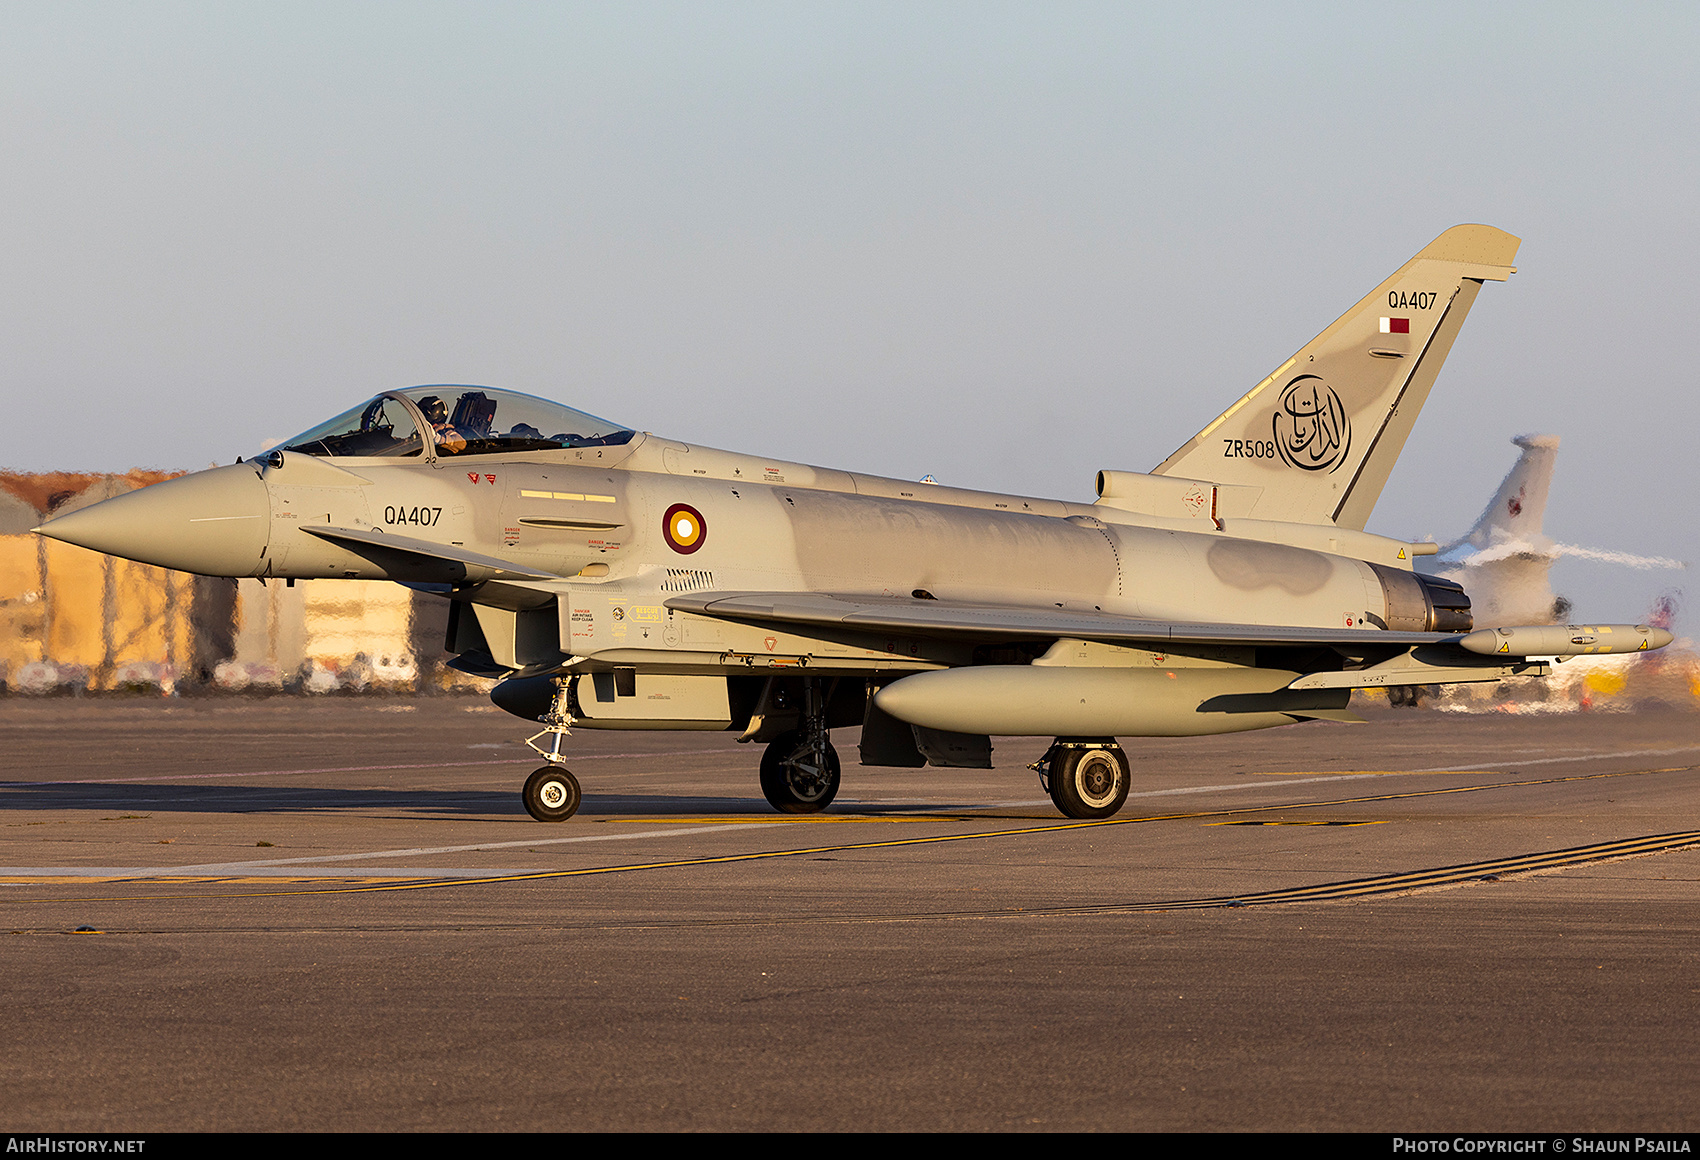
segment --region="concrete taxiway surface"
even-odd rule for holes
[[[570,823],[543,826],[524,815],[516,790],[535,762],[516,742],[524,724],[472,699],[10,699],[0,701],[0,938],[6,982],[0,1074],[9,1131],[198,1129],[1019,1129],[1696,1130],[1700,1001],[1700,715],[1684,712],[1524,717],[1385,710],[1367,725],[1314,724],[1226,738],[1131,742],[1135,795],[1110,823],[1066,823],[1025,768],[1043,743],[1001,738],[992,771],[861,769],[850,730],[838,736],[846,783],[832,810],[810,818],[771,813],[754,785],[757,751],[721,735],[577,733],[571,743],[585,806]]]

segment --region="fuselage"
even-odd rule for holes
[[[832,593],[1096,612],[1149,620],[1327,627],[1431,629],[1434,611],[1410,571],[1409,544],[1346,529],[1210,516],[1164,516],[1125,510],[1108,499],[1092,505],[966,490],[832,470],[637,435],[622,444],[493,455],[321,456],[286,450],[167,482],[67,518],[107,521],[80,542],[119,554],[193,572],[281,579],[385,579],[435,587],[464,607],[460,642],[507,672],[636,665],[735,672],[759,666],[812,665],[818,671],[880,672],[973,663],[971,648],[918,638],[802,635],[667,608],[670,597],[698,591]],[[1221,650],[1223,661],[1250,664],[1249,650]]]

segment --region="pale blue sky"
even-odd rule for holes
[[[1700,17],[1692,6],[1422,5],[845,4],[409,4],[0,4],[0,389],[15,420],[0,437],[0,465],[16,469],[186,467],[230,461],[392,386],[455,380],[521,389],[688,441],[889,474],[1086,500],[1099,467],[1147,470],[1448,225],[1482,220],[1525,238],[1516,278],[1484,290],[1370,527],[1445,538],[1468,527],[1515,456],[1509,436],[1539,430],[1564,437],[1546,529],[1560,541],[1700,561],[1692,462],[1700,421],[1688,351],[1694,336]],[[1555,575],[1586,617],[1632,619],[1689,573],[1644,573],[1567,560]]]

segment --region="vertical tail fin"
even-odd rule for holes
[[[1541,531],[1559,441],[1558,436],[1528,435],[1512,439],[1523,451],[1492,499],[1468,534],[1443,549],[1426,569],[1462,584],[1470,594],[1479,625],[1550,623],[1564,616],[1569,605],[1555,596],[1550,585],[1550,568],[1558,554],[1557,548]]]
[[[1523,450],[1521,456],[1502,482],[1498,491],[1470,531],[1456,544],[1447,548],[1468,546],[1478,550],[1513,542],[1535,545],[1542,539],[1542,523],[1560,437],[1549,435],[1526,435],[1513,438],[1512,442]]]
[[[1153,474],[1262,488],[1249,516],[1362,529],[1399,455],[1469,309],[1485,280],[1506,281],[1521,239],[1486,225],[1460,225],[1446,231],[1154,470]]]

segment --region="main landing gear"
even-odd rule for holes
[[[807,813],[822,811],[833,801],[840,786],[840,761],[823,728],[814,737],[807,729],[785,733],[769,744],[762,757],[760,768],[760,783],[765,797],[776,810],[789,813]]]
[[[1058,809],[1067,817],[1084,820],[1108,818],[1118,812],[1127,798],[1130,782],[1130,767],[1125,753],[1114,740],[1074,739],[1058,738],[1042,758],[1031,766],[1040,773],[1041,785],[1046,789]]]
[[[760,783],[765,797],[776,810],[789,813],[811,813],[823,810],[833,801],[840,786],[840,762],[830,739],[827,721],[827,697],[823,694],[820,680],[804,680],[797,716],[799,727],[780,734],[769,743],[760,763]]]
[[[527,811],[535,820],[546,822],[565,821],[576,813],[582,801],[581,787],[573,774],[565,768],[560,748],[562,739],[569,735],[573,719],[569,707],[570,685],[566,678],[556,680],[556,692],[549,711],[540,719],[546,727],[526,741],[548,764],[533,772],[524,785],[521,796]],[[538,744],[540,737],[549,737],[548,749]]]

